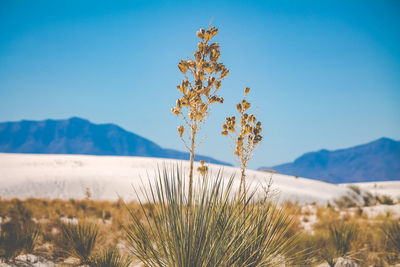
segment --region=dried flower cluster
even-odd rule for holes
[[[207,30],[201,29],[196,33],[200,40],[197,51],[194,52],[194,60],[189,59],[179,61],[178,68],[185,77],[177,88],[182,95],[176,102],[176,106],[172,108],[172,112],[178,116],[182,116],[186,125],[182,125],[178,127],[178,133],[184,144],[191,154],[189,178],[189,203],[191,202],[193,173],[194,150],[197,145],[195,139],[198,132],[209,115],[211,104],[218,103],[223,103],[224,99],[216,94],[220,88],[223,79],[229,74],[229,70],[223,64],[218,62],[220,55],[220,48],[218,43],[208,43],[218,33],[218,29],[211,27]],[[184,133],[187,128],[187,137],[190,142],[185,142]]]
[[[226,118],[226,123],[222,125],[223,131],[220,133],[225,136],[229,136],[232,138],[235,145],[234,149],[234,153],[238,158],[240,165],[242,176],[240,187],[240,193],[243,189],[245,195],[245,170],[246,170],[248,161],[250,160],[253,154],[254,149],[258,143],[262,140],[261,131],[262,133],[261,122],[257,120],[256,116],[247,112],[252,105],[245,99],[250,91],[250,87],[245,87],[245,95],[242,101],[236,105],[236,109],[237,109],[240,115],[240,124],[237,124],[235,116],[229,117]]]
[[[219,103],[223,103],[223,98],[216,95],[216,92],[221,88],[221,80],[225,78],[229,72],[223,64],[218,62],[220,55],[219,44],[217,43],[208,44],[209,40],[215,36],[218,32],[218,28],[212,27],[206,31],[202,29],[196,33],[201,40],[198,45],[198,49],[194,54],[195,60],[182,60],[178,64],[179,69],[185,77],[181,84],[176,87],[182,93],[182,97],[176,101],[176,107],[172,108],[172,112],[176,115],[184,115],[181,108],[186,107],[190,109],[188,114],[191,122],[204,120],[209,110],[209,105],[217,102]],[[187,72],[192,75],[193,79],[191,82],[187,76]]]
[[[205,165],[205,161],[203,160],[200,161],[201,166],[197,168],[197,171],[203,176],[205,176],[208,171],[208,166]]]

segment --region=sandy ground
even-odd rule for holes
[[[125,200],[138,200],[132,188],[139,188],[144,182],[148,187],[148,179],[153,180],[157,170],[164,167],[172,168],[181,167],[187,174],[189,165],[188,161],[137,157],[103,156],[68,155],[11,154],[0,153],[0,198],[27,198],[31,197],[40,198],[80,199],[85,198],[85,193],[88,187],[93,199],[100,200],[115,200],[121,197]],[[348,184],[336,185],[304,178],[249,170],[247,179],[251,186],[261,192],[267,187],[271,178],[273,191],[280,201],[288,200],[302,204],[313,203],[324,204],[351,192],[348,188]],[[363,183],[355,184],[360,188],[373,194],[390,195],[396,202],[400,195],[400,181],[393,182]],[[37,257],[33,255],[23,255],[18,258],[16,264],[0,263],[0,267],[23,266],[52,267],[54,263]],[[381,205],[370,207],[364,207],[362,211],[373,217],[380,214],[384,216],[391,212],[396,217],[400,217],[400,204],[395,205]],[[235,189],[239,184],[240,177],[238,168],[221,166],[210,164],[209,168],[211,173],[215,174],[222,170],[224,179],[228,180],[233,174],[235,178]],[[307,218],[300,218],[305,230],[311,231],[312,227],[316,220],[315,205],[304,205],[301,210],[308,212]],[[201,179],[197,172],[195,177]]]
[[[25,154],[10,154],[0,153],[0,198],[26,198],[31,197],[40,198],[81,199],[85,197],[85,192],[88,187],[94,200],[114,200],[121,196],[124,200],[138,200],[133,188],[137,188],[144,183],[148,185],[148,178],[152,181],[158,168],[180,166],[188,174],[189,161],[153,158],[112,156]],[[272,178],[272,188],[281,201],[288,200],[301,204],[314,202],[320,204],[324,204],[347,193],[348,188],[314,180],[278,174],[249,170],[247,174],[247,180],[250,185],[262,192]],[[229,179],[230,175],[235,175],[235,188],[239,185],[240,176],[238,168],[210,164],[209,169],[211,173],[215,174],[222,170],[224,179]],[[195,176],[201,179],[197,172]]]

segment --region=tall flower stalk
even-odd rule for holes
[[[247,165],[253,154],[255,148],[262,139],[261,133],[262,131],[261,122],[257,120],[255,115],[247,113],[251,105],[246,99],[246,96],[250,93],[250,88],[246,87],[242,101],[235,106],[240,116],[240,123],[236,124],[236,116],[226,117],[226,121],[223,125],[223,130],[221,134],[225,136],[229,136],[232,138],[234,145],[234,153],[237,157],[240,165],[241,175],[241,180],[239,190],[239,196],[246,200],[246,171]]]
[[[220,55],[219,43],[212,43],[211,39],[218,33],[218,29],[210,26],[207,30],[201,29],[196,33],[200,40],[197,51],[194,52],[194,59],[181,60],[178,64],[178,68],[184,76],[182,83],[176,87],[181,94],[181,98],[176,99],[176,106],[171,109],[174,114],[183,118],[185,124],[178,127],[179,136],[190,153],[189,186],[188,191],[189,206],[192,202],[193,186],[193,171],[195,154],[195,150],[199,143],[195,137],[204,124],[209,115],[211,109],[211,105],[215,103],[223,103],[223,98],[216,95],[221,86],[222,80],[228,75],[229,71],[222,63],[218,62]]]

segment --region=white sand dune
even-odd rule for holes
[[[121,196],[124,200],[138,200],[133,188],[137,188],[142,184],[142,180],[147,184],[148,177],[153,180],[158,167],[167,166],[172,167],[181,166],[187,174],[189,164],[187,161],[153,158],[114,156],[61,155],[35,154],[10,154],[0,153],[0,198],[27,198],[31,197],[40,198],[81,199],[85,197],[85,192],[88,187],[94,200],[114,200]],[[279,200],[289,200],[301,203],[314,203],[325,204],[329,201],[348,193],[348,188],[314,180],[278,174],[249,170],[247,181],[255,188],[262,192],[262,188],[267,186],[270,179],[272,179],[272,189],[279,194]],[[223,168],[224,179],[229,179],[230,175],[235,175],[235,185],[237,189],[240,178],[238,169],[233,167],[226,167],[210,164],[209,168],[211,173],[216,173]],[[197,173],[195,178],[200,178]]]
[[[351,184],[358,186],[361,190],[366,191],[368,191],[375,195],[375,194],[380,195],[386,195],[391,196],[396,202],[400,196],[400,181],[386,181],[384,182],[369,182],[357,183]],[[348,184],[343,184],[340,186],[346,186],[350,184]]]

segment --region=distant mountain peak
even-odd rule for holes
[[[125,130],[117,125],[113,124],[95,124],[86,119],[78,117],[72,117],[64,120],[55,120],[49,119],[40,121],[24,120],[17,122],[6,122],[0,123],[0,152],[13,153],[36,153],[59,154],[77,154],[100,155],[113,155],[136,156],[167,158],[182,159],[189,160],[189,153],[163,148],[150,140]],[[194,160],[204,160],[207,162],[228,165],[230,164],[209,157],[198,155]]]
[[[67,118],[67,121],[74,122],[81,122],[90,123],[90,121],[86,119],[74,116],[72,118],[71,116],[68,120]]]
[[[305,153],[291,163],[287,163],[272,167],[263,167],[259,169],[272,169],[283,174],[292,175],[321,180],[333,183],[364,182],[371,181],[400,180],[400,142],[386,137],[383,137],[371,142],[344,149],[330,150],[323,149],[318,151]]]

